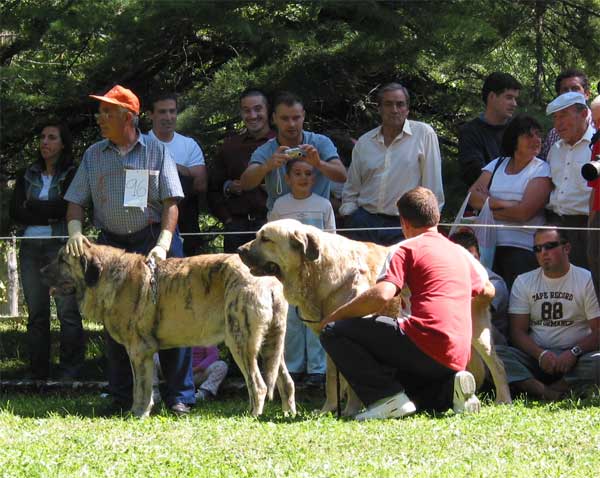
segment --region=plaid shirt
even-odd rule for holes
[[[183,193],[175,164],[167,148],[159,142],[138,133],[138,138],[133,148],[125,156],[121,156],[116,146],[108,140],[103,140],[94,144],[87,149],[75,176],[65,196],[66,200],[84,207],[91,202],[93,206],[93,222],[96,227],[115,234],[125,235],[137,232],[151,224],[161,222],[162,202],[169,198],[183,198]],[[136,170],[149,170],[148,202],[145,208],[123,206],[125,190],[125,178],[127,169]]]
[[[560,136],[554,127],[548,133],[545,138],[539,155],[537,156],[542,159],[547,160],[548,154],[551,148],[556,142],[560,140]]]

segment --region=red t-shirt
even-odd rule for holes
[[[425,353],[443,365],[453,370],[464,370],[470,357],[472,332],[471,315],[471,298],[483,292],[484,283],[480,274],[467,256],[468,252],[436,232],[427,232],[418,236],[402,242],[390,258],[385,273],[377,280],[393,283],[399,291],[406,287],[410,288],[410,295],[407,301],[403,291],[404,304],[403,317],[399,319],[400,326],[411,340]]]
[[[592,204],[592,211],[600,211],[600,178],[599,178],[592,181],[588,181],[588,186],[593,188],[594,192],[594,200]],[[600,140],[597,140],[592,147],[591,160],[594,160],[597,155],[600,155]]]

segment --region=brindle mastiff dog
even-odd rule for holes
[[[82,314],[88,319],[102,322],[112,337],[127,349],[133,372],[133,398],[132,413],[141,417],[149,415],[152,407],[153,355],[157,350],[185,346],[218,344],[224,340],[245,378],[250,400],[250,410],[255,417],[262,413],[266,395],[272,398],[274,386],[276,382],[285,412],[295,413],[294,386],[283,359],[283,350],[288,305],[283,295],[281,284],[275,278],[255,278],[236,255],[223,254],[203,255],[181,259],[170,259],[160,262],[153,273],[146,263],[144,256],[125,252],[108,246],[90,245],[81,258],[68,255],[63,248],[52,263],[41,271],[45,279],[61,293],[76,293]],[[257,363],[259,352],[263,358],[264,380]]]
[[[371,243],[352,241],[342,236],[324,232],[314,227],[304,225],[295,220],[285,219],[266,224],[259,231],[256,239],[242,246],[238,251],[243,262],[247,264],[253,274],[258,276],[273,275],[282,282],[286,298],[290,304],[297,306],[309,326],[318,333],[318,324],[321,319],[374,284],[384,265],[388,255],[393,249]],[[491,318],[489,312],[489,299],[475,298],[472,305],[473,329],[473,348],[478,353],[473,353],[469,368],[475,374],[478,387],[484,382],[485,372],[481,358],[490,370],[496,389],[496,401],[500,403],[510,403],[511,399],[503,364],[496,355],[491,338]],[[326,398],[322,411],[332,411],[337,406],[332,362],[328,360]],[[360,400],[348,390],[348,400],[343,414],[354,415],[361,407]],[[399,296],[382,311],[382,315],[398,316],[401,303]]]

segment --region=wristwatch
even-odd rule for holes
[[[583,351],[580,346],[576,345],[570,349],[570,352],[576,357],[580,357],[583,353]]]

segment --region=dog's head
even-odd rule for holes
[[[92,287],[96,285],[100,277],[102,269],[102,265],[99,259],[94,253],[94,246],[85,246],[85,253],[79,257],[74,256],[67,253],[64,247],[60,249],[55,259],[49,264],[41,269],[42,280],[50,287],[54,290],[57,295],[69,295],[77,292],[81,292],[86,287]]]
[[[296,220],[284,219],[268,223],[258,231],[256,239],[245,244],[238,249],[241,260],[248,266],[252,274],[258,276],[273,275],[282,281],[287,274],[300,271],[304,263],[318,260],[320,256],[320,240],[319,235],[321,231],[311,226],[304,225]]]

